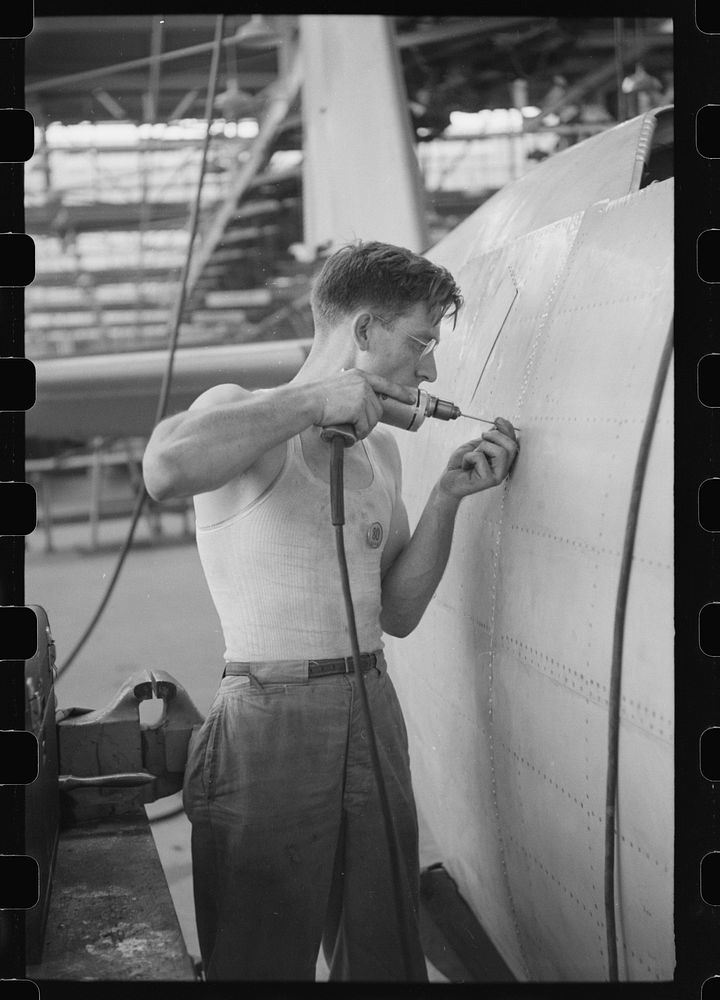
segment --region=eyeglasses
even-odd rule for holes
[[[419,355],[419,360],[432,355],[438,345],[438,341],[431,337],[427,341],[415,336],[411,334],[403,333],[403,336],[414,341],[422,346],[422,350]],[[388,325],[380,316],[373,314],[375,319],[386,329]]]
[[[413,335],[407,334],[402,334],[407,338],[412,340],[421,345],[423,348],[419,355],[419,359],[420,359],[433,355],[435,349],[438,345],[438,341],[434,338],[430,338],[427,342]]]

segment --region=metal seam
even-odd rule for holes
[[[508,485],[506,480],[503,485],[503,490],[493,555],[492,602],[489,627],[490,646],[488,660],[488,733],[492,799],[500,852],[501,867],[517,941],[521,957],[528,979],[532,978],[528,960],[523,944],[506,861],[506,853],[498,804],[493,729],[493,648],[498,588],[497,584],[500,540],[502,532],[503,512]]]
[[[508,487],[507,479],[503,485],[495,544],[493,550],[492,602],[489,626],[490,646],[488,661],[488,682],[489,686],[488,707],[488,733],[490,757],[493,806],[497,828],[502,870],[518,945],[527,976],[531,978],[528,958],[523,944],[507,868],[505,844],[503,838],[497,796],[494,741],[493,734],[493,676],[495,629],[498,592],[498,578],[499,548],[502,534],[504,510]],[[551,306],[559,286],[578,243],[578,236],[585,213],[582,213],[577,220],[570,247],[561,265],[557,270],[555,277],[545,301],[543,310],[526,365],[515,411],[519,415],[521,405],[527,390],[538,344],[545,330]]]
[[[655,114],[649,113],[641,125],[630,183],[629,193],[637,192],[640,188],[640,183],[642,179],[642,174],[647,162],[657,121]]]

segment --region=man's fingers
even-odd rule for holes
[[[367,437],[374,425],[374,423],[370,423],[367,418],[366,414],[362,414],[354,421],[354,426],[356,437],[361,440]]]
[[[417,398],[417,390],[413,388],[396,383],[376,374],[367,373],[363,373],[364,377],[376,393],[387,395],[404,403],[412,404],[416,402]]]
[[[362,439],[368,436],[380,419],[382,415],[382,405],[373,392],[365,398],[362,411],[354,422],[355,429],[358,439]]]
[[[520,449],[520,445],[516,434],[516,430],[510,421],[504,418],[497,417],[495,421],[495,427],[491,430],[487,431],[483,436],[486,440],[491,440],[505,448],[509,454],[512,465]]]
[[[377,422],[381,419],[383,413],[383,409],[381,401],[375,393],[371,393],[366,399],[366,408],[373,417],[373,424]]]
[[[478,438],[464,443],[455,449],[450,456],[450,465],[459,465],[461,462],[464,455],[474,450],[481,442],[483,438]]]
[[[454,450],[447,467],[446,478],[449,491],[460,497],[470,495],[500,484],[508,475],[519,449],[512,426],[503,418],[497,418],[497,425],[490,430],[484,432],[481,437],[466,442]]]
[[[482,478],[485,478],[492,475],[491,469],[485,454],[479,450],[473,450],[464,454],[462,461],[462,468],[466,471],[474,470],[474,472]]]
[[[518,444],[514,434],[508,434],[501,430],[497,429],[487,431],[483,434],[482,439],[487,441],[491,441],[512,451],[517,450]]]
[[[495,424],[498,429],[509,437],[514,440],[516,440],[515,429],[510,421],[504,418],[498,417],[495,420]]]
[[[503,465],[506,469],[510,467],[516,456],[517,452],[517,447],[506,442],[498,443],[487,440],[481,443],[481,449],[490,457],[494,459],[496,465]]]
[[[368,427],[367,434],[371,431],[379,421],[382,414],[382,408],[376,398],[366,399],[364,417]]]
[[[503,440],[507,440],[514,441],[514,439],[499,429],[492,429],[483,433],[481,440],[492,441],[498,444],[501,444]]]
[[[514,437],[510,437],[503,432],[498,430],[487,431],[483,436],[483,440],[488,443],[492,443],[497,447],[502,449],[507,456],[509,463],[513,463],[519,451],[519,445]]]
[[[365,437],[382,417],[383,407],[379,393],[406,403],[415,403],[417,398],[417,390],[398,384],[378,375],[368,374],[357,369],[342,370],[339,377],[326,380],[322,387],[324,394],[322,419],[317,422],[322,426],[333,423],[353,423],[359,436]]]
[[[507,475],[511,462],[512,456],[506,448],[491,441],[482,439],[475,450],[464,457],[463,463],[471,461],[475,464],[476,456],[480,456],[488,475],[492,477],[498,483]],[[481,466],[477,465],[478,471]]]

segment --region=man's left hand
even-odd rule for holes
[[[454,451],[438,484],[441,491],[457,499],[499,485],[508,475],[517,455],[519,447],[512,424],[504,418],[496,418],[495,427],[483,434],[481,438],[472,440],[462,445]]]

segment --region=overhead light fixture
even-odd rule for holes
[[[639,92],[647,92],[660,91],[662,88],[659,80],[649,74],[641,63],[638,63],[634,73],[625,77],[622,82],[622,89],[623,93],[628,94]]]
[[[270,48],[278,45],[281,38],[263,14],[252,14],[249,20],[242,25],[235,34],[235,38],[245,46],[260,48]]]
[[[254,100],[252,95],[240,88],[236,77],[229,77],[226,82],[226,91],[218,95],[213,103],[220,108],[225,118],[236,120],[242,116],[243,112],[247,112]]]

